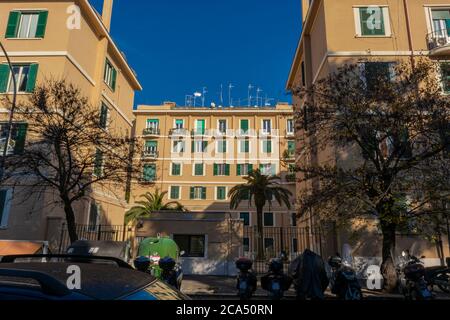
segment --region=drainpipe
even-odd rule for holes
[[[412,36],[411,32],[410,21],[409,15],[408,4],[407,0],[403,0],[404,10],[406,22],[407,29],[407,33],[408,39],[409,49],[411,52],[411,62],[413,69],[415,65],[414,58],[414,52]]]

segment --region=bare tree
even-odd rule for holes
[[[396,66],[372,60],[367,63],[346,65],[307,88],[296,88],[293,93],[304,102],[304,108],[296,114],[302,150],[296,170],[300,172],[299,182],[302,187],[299,195],[300,215],[310,211],[315,222],[332,221],[338,224],[349,224],[356,219],[370,219],[376,221],[382,235],[382,272],[385,279],[386,289],[391,290],[396,286],[396,275],[394,263],[394,253],[397,233],[408,228],[411,223],[431,212],[430,202],[449,196],[449,180],[441,179],[436,192],[429,192],[433,174],[432,168],[449,168],[448,157],[442,157],[442,152],[449,149],[449,137],[448,124],[450,112],[450,98],[442,94],[442,88],[438,81],[439,67],[429,60],[419,59],[414,66],[407,62],[399,62]]]
[[[6,172],[5,179],[2,183],[12,185],[24,184],[33,192],[39,192],[45,190],[56,195],[57,204],[62,206],[64,210],[71,242],[78,240],[75,223],[77,214],[75,204],[82,200],[91,198],[95,189],[105,190],[123,198],[127,183],[135,176],[141,172],[140,165],[133,162],[132,150],[138,150],[134,140],[129,137],[129,133],[105,128],[105,118],[101,116],[99,108],[91,106],[87,98],[83,96],[78,88],[64,80],[51,80],[38,86],[26,102],[18,106],[17,118],[28,123],[27,142],[23,151],[19,154],[9,156],[6,160]]]

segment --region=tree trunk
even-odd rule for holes
[[[264,260],[265,257],[264,250],[263,229],[264,231],[263,224],[263,207],[257,206],[257,232],[256,236],[257,246],[257,260]]]
[[[383,237],[382,248],[382,259],[381,272],[383,276],[384,280],[384,289],[389,292],[393,292],[397,286],[397,274],[394,262],[394,255],[396,243],[396,224],[394,223],[381,222],[381,228]]]
[[[78,236],[76,230],[75,215],[71,202],[67,199],[63,199],[64,203],[64,208],[66,219],[69,237],[71,243],[78,241]]]

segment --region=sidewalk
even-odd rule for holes
[[[194,299],[205,300],[211,299],[216,300],[237,300],[236,289],[236,278],[232,277],[210,276],[201,276],[191,275],[184,277],[181,290],[186,294]],[[376,291],[363,290],[364,298],[370,300],[404,300],[403,296],[399,294],[388,294]],[[267,298],[268,293],[259,287],[254,295],[255,299],[263,299]],[[295,299],[295,292],[292,288],[285,294],[285,298],[289,300]],[[450,300],[450,295],[441,293],[438,293],[436,299],[439,300]],[[325,293],[326,299],[335,299],[335,298],[328,289]]]

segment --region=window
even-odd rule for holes
[[[9,216],[12,197],[12,189],[1,189],[0,192],[0,228],[6,228],[8,224],[8,220]]]
[[[100,223],[100,214],[101,212],[100,205],[92,201],[90,207],[88,219],[88,224],[90,232],[91,231],[95,231]]]
[[[159,120],[157,119],[147,119],[146,126],[147,129],[151,129],[158,130],[159,128]]]
[[[294,141],[289,141],[287,142],[288,148],[287,147],[288,154],[289,156],[293,156],[295,155],[296,147],[296,142]]]
[[[249,120],[247,119],[244,119],[240,120],[240,129],[242,134],[247,134],[249,129]]]
[[[298,240],[297,238],[293,238],[292,241],[292,253],[298,253]]]
[[[169,191],[170,199],[173,200],[179,200],[180,198],[180,186],[170,186],[170,193]]]
[[[109,116],[109,110],[108,106],[104,103],[102,101],[100,111],[100,124],[101,128],[106,129],[107,129]]]
[[[441,71],[442,87],[444,92],[448,94],[449,92],[450,94],[450,63],[446,62],[448,63],[441,63],[440,68],[441,66]]]
[[[194,176],[203,176],[204,174],[204,164],[202,163],[197,163],[195,164],[194,165]]]
[[[193,200],[206,200],[206,187],[191,187],[190,190],[190,199]]]
[[[301,78],[302,84],[303,87],[306,86],[306,78],[305,65],[304,61],[302,61],[301,66],[301,74],[302,80]]]
[[[267,175],[269,176],[274,175],[276,174],[275,169],[275,165],[273,164],[261,164],[260,166],[260,170],[263,175]]]
[[[156,179],[156,164],[146,164],[145,166],[144,164],[143,177],[143,181],[148,182],[154,182]]]
[[[392,62],[368,62],[361,64],[363,77],[367,90],[371,91],[375,89],[380,82],[392,80],[395,76],[395,72],[394,68],[395,64]]]
[[[244,224],[244,226],[250,226],[250,213],[248,212],[241,212],[240,215],[240,219],[243,220]]]
[[[217,187],[216,190],[216,200],[223,201],[227,199],[227,188],[225,187]]]
[[[206,235],[174,235],[173,238],[180,250],[185,252],[183,257],[205,257],[205,253]]]
[[[446,38],[450,37],[450,9],[438,9],[436,10],[432,10],[431,15],[432,13],[432,20],[433,26],[434,36],[440,38]]]
[[[272,140],[268,139],[267,140],[263,140],[262,143],[262,152],[265,153],[272,153]]]
[[[372,6],[368,7],[362,7],[354,8],[355,17],[356,29],[357,36],[362,36],[366,37],[375,36],[391,36],[391,32],[389,22],[389,15],[387,7]]]
[[[19,93],[29,93],[33,92],[35,87],[38,69],[38,64],[13,64],[14,78],[16,79],[17,91]],[[9,66],[6,64],[0,64],[0,92],[6,93],[4,92],[13,93],[14,91],[14,82],[10,70]]]
[[[263,124],[262,126],[263,130],[262,130],[264,134],[270,134],[271,132],[271,120],[269,119],[265,119],[264,121],[263,119]]]
[[[114,92],[116,88],[117,72],[113,65],[112,64],[107,58],[105,64],[104,77],[104,81]]]
[[[173,141],[173,145],[172,152],[175,153],[181,153],[185,152],[185,141],[181,140],[177,140],[179,141]]]
[[[218,123],[218,129],[221,134],[226,134],[227,128],[227,121],[225,120],[219,120]]]
[[[184,127],[184,120],[182,119],[176,119],[175,122],[175,128],[178,129],[183,129]]]
[[[297,225],[297,214],[295,213],[291,213],[291,226],[296,227]]]
[[[192,152],[195,153],[205,153],[207,150],[208,143],[207,141],[199,140],[194,140],[196,141],[192,141]]]
[[[214,164],[214,176],[229,176],[230,174],[230,164]]]
[[[242,153],[249,153],[250,151],[250,143],[249,139],[239,140],[239,152]]]
[[[11,130],[10,138],[7,151],[7,155],[21,154],[24,150],[26,139],[28,124],[24,123],[13,123]],[[0,155],[3,155],[3,151],[5,147],[6,140],[8,132],[8,122],[0,122]]]
[[[181,173],[182,167],[183,166],[179,163],[172,163],[171,166],[171,175],[174,176],[181,176],[182,172]]]
[[[48,11],[11,11],[9,17],[6,32],[5,38],[44,38],[48,16]]]
[[[249,252],[250,250],[250,239],[248,237],[244,237],[243,240],[243,251],[245,252]]]
[[[294,120],[292,119],[288,119],[287,122],[287,134],[292,135],[294,134]]]
[[[217,152],[220,153],[226,153],[227,151],[227,141],[224,139],[222,139],[217,141]]]
[[[205,121],[204,119],[200,119],[195,121],[195,134],[204,135],[206,130],[205,125],[206,127]]]
[[[264,215],[264,226],[267,227],[273,227],[274,225],[274,217],[273,213],[269,212],[265,212]]]
[[[253,172],[253,165],[251,164],[238,164],[237,167],[237,176],[247,176],[252,170]]]
[[[98,149],[97,149],[95,154],[94,165],[94,172],[93,172],[95,176],[100,177],[103,175],[103,167],[104,155],[102,151]]]
[[[264,246],[265,250],[272,251],[274,250],[274,239],[272,238],[264,238]]]
[[[145,142],[145,146],[144,151],[149,154],[156,154],[158,150],[158,142],[154,140],[150,140]]]

